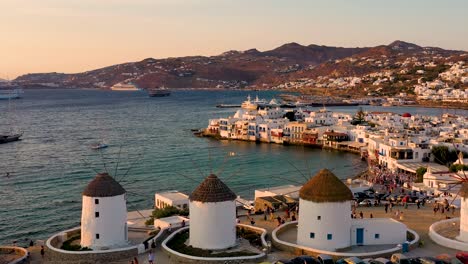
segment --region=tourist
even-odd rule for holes
[[[275,219],[274,214],[272,209],[270,212],[270,221],[273,221]]]
[[[373,214],[371,212],[370,217],[371,218],[373,218]]]
[[[134,261],[133,259],[134,264],[139,264],[137,257],[134,257]]]
[[[149,253],[148,258],[149,264],[154,264],[154,261],[155,257],[153,251],[149,251],[151,252]]]
[[[278,225],[279,227],[282,223],[282,220],[280,216],[279,216],[275,219],[277,219]]]
[[[185,224],[185,220],[182,220],[181,225],[183,227],[185,227],[186,223]]]
[[[168,230],[171,234],[172,230],[172,225],[170,222],[169,224]]]
[[[291,217],[291,221],[296,221],[296,216],[294,212]]]
[[[385,212],[386,213],[388,213],[389,204],[387,202],[384,206]]]
[[[403,212],[401,212],[400,215],[399,220],[402,221],[404,220]]]
[[[41,246],[41,248],[40,253],[42,258],[44,258],[45,253],[44,246]]]
[[[32,247],[34,246],[34,244],[33,240],[30,240],[29,246]]]
[[[361,219],[363,219],[363,212],[361,210],[359,214]]]
[[[420,202],[418,198],[416,205],[417,205],[417,209],[420,209]]]

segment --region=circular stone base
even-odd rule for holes
[[[167,244],[177,235],[188,231],[189,227],[185,227],[178,230],[173,233],[164,240],[162,244],[162,248],[169,256],[171,258],[177,262],[184,263],[188,261],[191,263],[226,263],[226,261],[235,262],[239,261],[239,263],[245,261],[260,261],[267,255],[255,248],[256,253],[255,251],[254,255],[237,256],[227,257],[202,257],[190,255],[185,254],[177,251],[171,248]],[[229,249],[225,250],[215,250],[220,253],[223,252],[229,253],[238,252],[244,250],[244,251],[248,250],[252,251],[252,245],[247,242],[248,246],[244,243],[240,243],[234,248]],[[264,237],[266,233],[266,230],[260,228],[247,226],[237,224],[241,227],[253,229],[261,233],[262,239],[262,244],[266,244]]]
[[[436,222],[431,225],[429,229],[429,235],[432,240],[436,243],[442,246],[459,250],[466,250],[468,247],[468,242],[457,240],[457,236],[459,235],[460,229],[460,218],[452,218],[454,219],[449,219]]]
[[[296,254],[305,254],[315,256],[322,254],[329,255],[336,259],[355,256],[361,258],[367,258],[386,257],[394,253],[401,252],[401,247],[394,245],[396,244],[388,245],[381,245],[359,246],[352,246],[345,251],[336,252],[334,251],[328,251],[299,245],[296,243],[297,227],[298,220],[293,222],[289,222],[278,227],[272,232],[272,241],[275,248]],[[407,229],[410,234],[414,237],[409,243],[412,248],[419,240],[419,235],[414,231],[410,229]]]

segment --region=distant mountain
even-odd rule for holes
[[[306,63],[316,65],[331,59],[338,59],[354,55],[367,50],[370,48],[349,48],[333,47],[313,45],[305,46],[295,43],[289,43],[281,46],[275,49],[261,53],[264,55],[271,56],[293,60],[299,63]]]
[[[143,88],[151,88],[161,86],[172,88],[241,88],[250,87],[258,89],[268,89],[283,83],[296,80],[300,78],[316,78],[320,76],[359,76],[373,72],[394,69],[401,66],[404,62],[413,58],[419,58],[430,61],[445,60],[451,60],[467,52],[446,50],[440,48],[424,47],[401,41],[395,41],[387,45],[382,45],[374,47],[354,48],[333,47],[314,45],[303,46],[297,43],[289,43],[268,51],[259,51],[255,48],[244,51],[228,51],[216,56],[194,56],[162,59],[148,58],[138,62],[125,63],[75,74],[55,73],[36,73],[19,76],[14,82],[27,87],[99,88],[106,89],[119,82],[132,82]],[[461,59],[466,60],[466,56]]]

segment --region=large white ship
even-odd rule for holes
[[[3,99],[16,99],[21,98],[21,93],[22,95],[23,91],[22,89],[16,89],[12,90],[0,90],[0,100]]]
[[[111,87],[111,90],[116,91],[139,91],[140,89],[135,85],[131,83],[126,84],[124,83],[117,83]]]

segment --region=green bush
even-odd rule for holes
[[[154,224],[154,219],[158,219],[175,215],[187,216],[190,214],[189,213],[188,209],[182,209],[182,210],[172,206],[171,206],[160,209],[154,209],[154,210],[151,217],[145,221],[145,225],[149,226]]]
[[[458,158],[458,151],[456,150],[451,150],[446,146],[434,146],[431,151],[434,157],[434,161],[439,164],[447,166],[452,163],[456,161]],[[468,154],[464,152],[463,153],[464,157],[468,156]]]
[[[73,242],[80,239],[81,237],[81,235],[75,235],[64,241],[61,247],[61,249],[69,251],[89,251],[93,250],[87,247],[81,247],[81,245],[72,245]]]
[[[460,164],[452,164],[449,169],[450,171],[450,172],[467,171],[468,171],[468,165]]]
[[[427,172],[427,168],[425,167],[419,167],[416,171],[417,178],[416,182],[418,183],[423,182],[423,177],[426,172]]]

